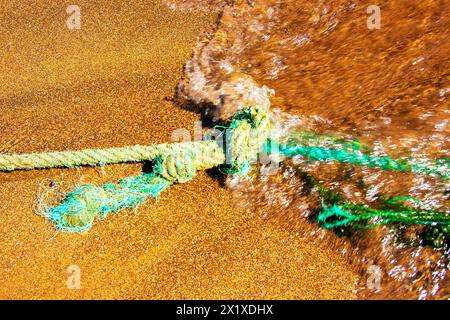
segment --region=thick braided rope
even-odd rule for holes
[[[140,162],[154,159],[160,155],[177,154],[195,154],[195,159],[196,169],[200,170],[212,167],[224,162],[223,152],[214,141],[197,141],[195,142],[187,142],[144,146],[138,145],[126,147],[99,149],[89,149],[77,151],[70,151],[39,153],[4,155],[0,155],[0,171],[28,170],[37,169],[56,168],[60,167],[71,168],[79,166],[94,166],[127,162]]]

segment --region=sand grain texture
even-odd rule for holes
[[[140,174],[142,165],[110,165],[102,170],[98,168],[0,173],[0,298],[12,299],[175,298],[351,298],[356,276],[333,252],[320,250],[273,223],[234,208],[232,195],[213,178],[201,172],[192,183],[176,186],[165,192],[156,204],[149,201],[134,212],[125,212],[98,223],[86,234],[58,234],[44,219],[33,212],[38,186],[48,178],[68,186],[76,184],[115,182],[126,176]],[[82,30],[69,31],[65,26],[65,2],[53,1],[51,5],[38,2],[9,1],[0,5],[0,121],[1,125],[0,152],[13,153],[119,146],[170,141],[172,130],[185,127],[191,130],[199,115],[179,108],[170,101],[182,73],[183,62],[189,58],[197,36],[211,30],[217,18],[214,14],[173,11],[156,1],[129,1],[114,5],[106,1],[77,1],[82,9]],[[67,289],[67,267],[75,264],[81,269],[81,290]]]

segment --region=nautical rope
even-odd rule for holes
[[[60,203],[52,208],[46,209],[43,213],[60,231],[73,232],[83,232],[90,228],[97,217],[103,220],[110,212],[118,212],[126,208],[137,207],[149,197],[157,198],[161,192],[173,184],[190,181],[195,175],[196,171],[221,166],[226,173],[244,176],[248,174],[262,147],[267,143],[267,153],[272,151],[271,141],[269,135],[273,125],[268,110],[255,106],[251,106],[238,112],[230,121],[229,126],[215,126],[221,133],[215,140],[209,140],[145,146],[133,146],[117,148],[25,154],[0,155],[0,171],[26,170],[65,167],[71,168],[84,165],[92,166],[126,162],[139,162],[151,160],[155,163],[152,173],[145,173],[137,177],[128,177],[115,184],[105,184],[101,186],[87,185],[68,193]],[[431,164],[414,160],[397,160],[386,157],[377,157],[366,153],[371,149],[355,139],[349,141],[331,136],[297,132],[292,134],[287,144],[281,144],[276,152],[287,157],[304,156],[313,161],[336,161],[384,169],[435,175],[445,180],[450,177],[450,162],[446,157]],[[413,223],[432,225],[448,226],[450,219],[448,214],[425,208],[417,209],[399,205],[391,202],[389,208],[373,209],[360,205],[349,204],[341,197],[332,193],[313,181],[317,185],[321,197],[328,200],[329,206],[324,203],[318,221],[325,229],[349,225],[359,226],[364,228],[390,222]]]
[[[196,164],[198,170],[206,169],[217,165],[223,163],[224,158],[223,153],[214,141],[196,141],[194,142],[189,142],[144,146],[138,145],[125,147],[101,149],[89,149],[77,151],[48,152],[40,153],[4,155],[0,155],[0,171],[28,170],[66,167],[67,168],[73,168],[79,166],[94,166],[127,162],[140,162],[154,159],[160,155],[169,154],[195,154]]]
[[[66,232],[82,232],[90,229],[97,216],[103,220],[110,212],[118,212],[126,208],[137,207],[149,197],[157,198],[161,192],[175,183],[183,183],[189,181],[194,177],[197,170],[203,170],[222,165],[228,173],[246,176],[250,169],[250,165],[256,158],[262,144],[267,140],[272,124],[268,115],[268,111],[258,107],[250,107],[236,114],[231,120],[229,127],[217,127],[221,132],[221,138],[226,138],[225,145],[213,140],[144,146],[135,146],[116,148],[27,154],[23,155],[0,155],[0,171],[25,170],[64,167],[71,168],[82,165],[92,166],[126,162],[138,162],[148,160],[154,160],[153,172],[143,174],[137,177],[129,177],[124,179],[117,184],[108,183],[101,186],[88,185],[78,188],[67,194],[60,204],[43,212],[43,215],[53,222],[58,230]]]
[[[322,205],[322,210],[318,217],[319,224],[324,228],[333,228],[343,226],[353,226],[362,229],[370,229],[382,224],[393,223],[417,224],[424,225],[433,225],[450,226],[450,215],[444,212],[440,212],[432,209],[412,208],[404,206],[395,210],[374,209],[362,205],[342,204],[335,203],[330,206]]]
[[[350,152],[346,150],[312,146],[292,145],[284,144],[280,146],[280,154],[291,157],[299,155],[308,157],[312,160],[327,161],[336,161],[377,168],[386,170],[410,172],[429,175],[434,174],[442,178],[446,179],[450,177],[450,167],[447,159],[440,159],[433,164],[423,163],[417,161],[397,160],[387,157],[378,157],[367,155],[363,153]]]

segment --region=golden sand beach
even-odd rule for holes
[[[141,174],[142,164],[87,168],[0,173],[0,299],[117,299],[266,298],[309,299],[314,298],[351,299],[358,276],[343,260],[330,250],[319,248],[274,222],[234,207],[231,193],[212,176],[202,172],[190,183],[176,186],[165,192],[157,202],[148,201],[136,210],[110,216],[83,234],[60,234],[34,211],[39,186],[51,185],[50,180],[68,187],[76,184],[116,182],[123,177]],[[66,1],[41,2],[13,0],[0,4],[0,153],[20,153],[120,146],[169,142],[174,129],[186,128],[192,131],[194,122],[201,117],[197,114],[177,107],[171,100],[176,86],[182,75],[183,63],[190,57],[196,38],[213,29],[218,17],[216,13],[174,11],[158,1],[121,1],[119,5],[108,1],[76,1],[82,9],[82,26],[80,30],[67,30]],[[67,288],[68,269],[71,265],[79,266],[81,289]]]

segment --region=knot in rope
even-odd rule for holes
[[[242,175],[247,175],[251,168],[251,164],[257,160],[258,154],[268,137],[272,124],[270,119],[268,110],[255,106],[251,106],[242,110],[233,117],[227,130],[226,145],[227,163],[229,166],[228,173]]]

